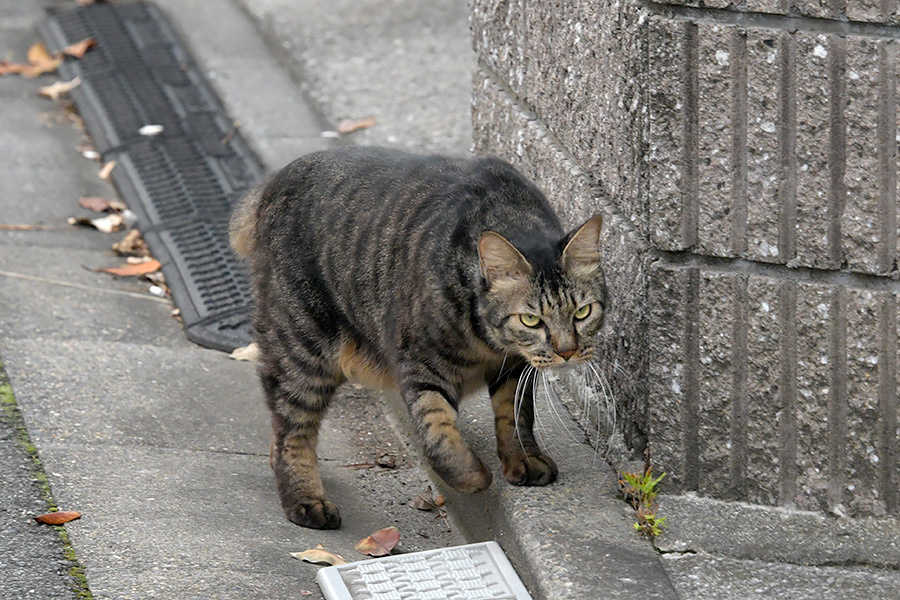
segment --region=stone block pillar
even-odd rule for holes
[[[474,78],[473,117],[477,152],[502,155],[537,179],[570,226],[597,212],[605,215],[604,251],[611,298],[604,363],[626,417],[626,442],[637,451],[648,445],[657,471],[667,471],[667,491],[694,491],[703,496],[861,516],[896,515],[900,511],[898,449],[898,166],[900,58],[900,3],[896,0],[724,0],[651,2],[643,0],[472,0],[472,28],[479,65]]]

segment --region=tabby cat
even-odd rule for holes
[[[231,224],[232,246],[250,260],[257,300],[255,323],[261,381],[272,415],[273,435],[269,454],[281,503],[289,519],[302,526],[327,529],[340,526],[339,509],[327,498],[318,472],[316,449],[319,428],[335,389],[347,380],[398,390],[409,409],[419,440],[432,467],[453,489],[476,493],[489,487],[493,476],[462,439],[456,425],[458,404],[463,397],[487,385],[493,408],[498,452],[506,480],[517,485],[546,485],[557,479],[557,464],[540,449],[533,434],[534,371],[590,360],[604,315],[605,282],[598,255],[601,219],[598,215],[567,235],[543,194],[510,165],[496,158],[468,159],[414,155],[382,148],[345,147],[304,156],[280,170],[239,205]]]

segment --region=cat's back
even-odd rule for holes
[[[493,157],[463,158],[435,155],[418,155],[392,149],[372,147],[343,147],[303,156],[284,168],[271,179],[262,195],[263,209],[259,215],[271,217],[260,228],[270,232],[303,224],[305,235],[319,240],[356,238],[358,246],[408,237],[427,230],[429,237],[451,235],[459,243],[464,236],[470,245],[483,230],[494,230],[512,239],[533,234],[534,230],[549,225],[554,231],[559,229],[555,214],[539,190],[508,163]]]

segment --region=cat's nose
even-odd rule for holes
[[[561,356],[566,360],[568,360],[577,352],[577,348],[572,348],[574,349],[570,349],[557,351],[557,354]]]

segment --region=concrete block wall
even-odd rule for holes
[[[898,337],[898,112],[900,5],[897,0],[724,0],[652,2],[641,0],[472,0],[472,29],[479,65],[474,77],[473,119],[477,152],[503,155],[537,179],[571,225],[599,211],[605,215],[604,249],[611,296],[604,364],[626,414],[625,440],[636,452],[648,445],[658,472],[667,471],[667,491],[694,491],[704,496],[862,516],[898,514]]]

